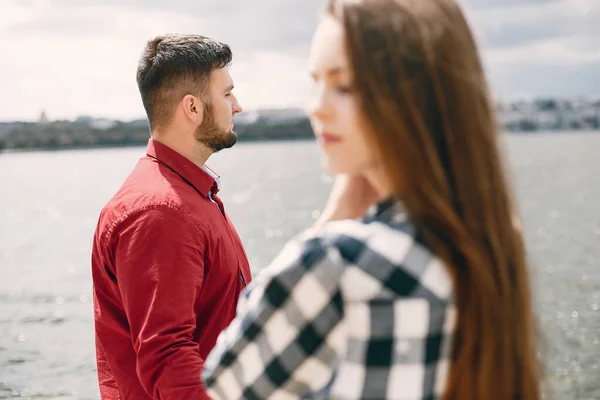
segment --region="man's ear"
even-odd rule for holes
[[[198,97],[189,94],[185,95],[180,103],[184,114],[188,120],[196,124],[200,124],[203,119],[203,114],[204,106],[202,102]]]

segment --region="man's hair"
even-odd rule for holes
[[[186,95],[206,96],[209,88],[210,77],[213,70],[225,67],[232,62],[232,52],[228,45],[201,35],[177,35],[173,34],[156,37],[148,42],[139,60],[137,72],[137,83],[151,128],[168,125],[173,115],[176,104]]]

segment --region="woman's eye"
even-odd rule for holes
[[[352,93],[353,89],[354,88],[350,85],[341,85],[335,88],[340,93],[345,94]]]

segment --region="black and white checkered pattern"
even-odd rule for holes
[[[203,379],[209,395],[215,399],[296,399],[300,398],[369,399],[396,399],[400,400],[441,399],[446,383],[456,316],[451,278],[439,259],[433,255],[406,218],[400,201],[389,201],[373,207],[363,220],[331,223],[320,234],[306,234],[289,243],[272,264],[257,277],[241,297],[235,320],[219,337],[217,344],[205,362]]]

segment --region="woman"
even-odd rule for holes
[[[473,36],[455,0],[331,0],[314,36],[311,53],[311,65],[315,88],[310,118],[330,171],[340,176],[321,220],[312,230],[293,240],[241,298],[236,319],[221,335],[214,350],[207,359],[203,376],[209,395],[218,399],[288,399],[297,398],[382,399],[539,399],[539,392],[534,323],[522,236],[511,219],[515,212],[498,152],[498,131],[484,74]]]

